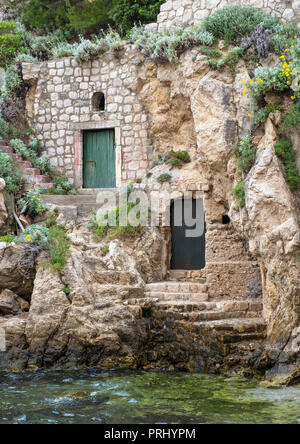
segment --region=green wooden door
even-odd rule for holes
[[[83,144],[84,148],[83,153],[83,188],[116,188],[116,166],[115,143],[114,130],[103,130],[101,131],[85,131],[83,137]]]

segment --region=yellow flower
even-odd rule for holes
[[[286,48],[285,51],[288,52],[289,50],[289,48]]]
[[[295,100],[297,98],[295,96],[291,96],[291,100]]]
[[[285,55],[280,56],[281,59],[284,59],[285,57]]]
[[[244,80],[242,83],[245,85],[248,83]]]
[[[25,239],[26,239],[26,242],[31,242],[32,240],[32,236],[31,235],[27,235]]]
[[[248,117],[251,117],[252,115],[252,113],[248,113]]]
[[[246,87],[243,92],[243,95],[245,95],[247,91]]]
[[[37,197],[36,200],[39,201],[41,199]]]
[[[292,83],[289,81],[287,81],[288,86],[290,84]]]

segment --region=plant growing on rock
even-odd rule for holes
[[[41,201],[40,194],[40,190],[38,189],[33,189],[26,193],[22,198],[18,200],[17,204],[20,211],[26,209],[32,217],[38,216],[42,216],[48,209],[48,207]]]
[[[239,140],[235,154],[238,159],[238,167],[241,171],[245,172],[250,170],[254,163],[256,154],[255,149],[253,145],[253,141],[251,136],[252,135],[248,134],[244,136]]]
[[[247,51],[249,51],[249,49],[253,49],[257,54],[261,58],[266,58],[271,51],[272,47],[271,39],[270,37],[274,31],[270,29],[266,29],[263,25],[259,25],[252,33],[252,34],[244,38],[242,42],[241,47]]]
[[[43,226],[34,224],[30,226],[22,233],[20,235],[16,240],[16,243],[34,244],[42,248],[47,248],[48,246],[48,239],[49,229]]]
[[[263,12],[250,6],[228,6],[216,11],[204,20],[203,24],[203,28],[210,33],[217,39],[222,39],[231,44],[239,44],[242,38],[252,32],[264,20],[265,16]]]
[[[4,153],[0,152],[0,177],[4,179],[6,183],[5,189],[8,193],[15,194],[19,193],[23,187],[25,181],[22,179],[21,174],[17,169],[13,168],[12,161],[11,157]]]
[[[235,186],[233,190],[233,194],[235,198],[235,199],[241,208],[244,208],[246,204],[245,197],[245,181],[241,179],[239,179]]]
[[[285,169],[286,175],[286,179],[288,183],[291,190],[296,190],[300,181],[300,177],[297,166],[296,161],[296,156],[294,151],[292,145],[291,141],[287,139],[281,139],[275,146],[275,151],[277,156],[283,161]]]
[[[300,101],[296,102],[290,110],[290,111],[285,114],[282,119],[282,121],[279,127],[279,132],[282,133],[290,128],[298,126],[300,123]]]
[[[139,28],[137,27],[133,28],[130,38],[135,47],[145,56],[155,60],[166,60],[174,64],[178,59],[180,54],[186,49],[198,45],[205,45],[209,46],[213,44],[214,38],[209,32],[204,31],[198,26],[185,28],[177,26],[173,31],[155,32],[148,31],[144,28]]]
[[[172,178],[172,176],[170,174],[166,173],[162,174],[157,178],[157,180],[158,182],[163,183],[167,182],[171,182]]]

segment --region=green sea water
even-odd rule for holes
[[[113,424],[187,424],[264,423],[300,423],[300,387],[277,388],[267,388],[252,380],[195,374],[122,371],[111,371],[107,372],[92,370],[88,371],[61,372],[45,371],[18,374],[0,373],[0,424],[18,423],[39,424],[88,424],[92,423]]]

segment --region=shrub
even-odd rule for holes
[[[289,112],[284,115],[282,119],[282,121],[279,127],[279,132],[282,133],[290,128],[298,126],[300,123],[300,100],[299,102],[295,103]]]
[[[278,67],[258,67],[255,71],[254,79],[251,80],[249,84],[250,93],[254,99],[258,99],[264,94],[268,92],[281,92],[287,89],[286,78],[282,71],[282,68]]]
[[[177,61],[180,53],[186,49],[200,44],[209,46],[213,44],[213,36],[209,33],[201,30],[201,28],[197,26],[184,28],[177,26],[172,31],[158,32],[154,32],[148,31],[143,28],[133,28],[130,38],[135,47],[140,50],[143,55],[152,59],[159,60],[168,60],[171,64]]]
[[[33,189],[26,193],[23,197],[24,198],[18,200],[18,207],[21,211],[26,206],[31,216],[42,216],[48,209],[48,207],[41,201],[39,189]]]
[[[185,163],[187,163],[191,161],[191,159],[189,153],[186,151],[171,151],[170,154],[175,158]]]
[[[244,36],[249,34],[264,20],[265,16],[263,12],[250,6],[229,6],[218,10],[205,19],[203,23],[204,29],[210,33],[216,38],[223,39],[232,44],[239,44]]]
[[[209,61],[209,65],[214,69],[221,71],[223,71],[226,66],[228,66],[234,73],[237,64],[242,58],[244,54],[244,49],[238,47],[231,49],[233,50],[223,58],[219,60],[211,60]]]
[[[252,137],[248,134],[240,139],[238,143],[237,149],[235,154],[238,159],[238,168],[242,171],[249,171],[253,165],[256,156],[255,149],[253,146]]]
[[[296,190],[300,180],[300,176],[297,168],[295,152],[294,152],[291,141],[287,139],[281,139],[275,146],[275,151],[277,156],[283,161],[285,168],[286,175],[286,179],[288,183],[291,190]]]
[[[70,183],[67,178],[61,177],[54,177],[54,179],[53,179],[56,186],[56,189],[62,193],[71,194],[76,194],[76,192],[72,187]]]
[[[56,225],[49,229],[48,236],[48,247],[49,251],[50,261],[49,267],[54,270],[59,272],[63,271],[67,263],[67,261],[70,256],[70,248],[71,242],[66,233],[66,229],[62,226]]]
[[[115,210],[115,224],[110,224],[110,214],[104,215],[104,220],[98,221],[97,220],[96,214],[93,214],[91,218],[90,227],[94,234],[95,238],[100,240],[107,237],[111,240],[118,238],[133,238],[145,231],[145,227],[141,225],[136,226],[132,226],[128,221],[126,226],[120,225],[120,209],[119,207]],[[127,202],[127,215],[138,204]],[[128,195],[129,195],[132,189],[131,187],[127,187]]]
[[[0,236],[0,243],[3,242],[10,244],[14,242],[15,238],[15,236],[13,235],[3,235],[5,236]]]
[[[134,25],[142,23],[148,23],[155,22],[160,9],[160,5],[165,2],[162,0],[134,0],[136,1],[128,0],[113,0],[112,5],[112,9],[110,10],[109,15],[111,17],[118,29],[124,33],[128,32]]]
[[[38,246],[42,248],[47,248],[48,246],[48,241],[49,229],[43,226],[39,225],[31,225],[22,233],[20,235],[16,240],[16,243],[24,243],[33,244]]]
[[[0,116],[0,135],[3,136],[8,134],[9,130],[9,126],[7,122]]]
[[[157,181],[161,183],[170,182],[172,180],[172,176],[170,174],[164,173],[166,174],[161,174],[157,179]]]
[[[4,179],[6,183],[6,188],[5,188],[8,193],[17,194],[22,188],[25,182],[22,178],[20,173],[18,169],[13,168],[12,161],[11,157],[4,153],[0,152],[0,177]]]
[[[5,86],[8,94],[10,94],[19,87],[22,83],[22,79],[20,74],[19,67],[15,64],[11,64],[6,71],[5,76]]]
[[[244,208],[246,204],[245,199],[245,181],[244,181],[240,179],[237,183],[233,190],[234,197],[241,208]]]
[[[267,29],[262,25],[260,25],[256,28],[255,28],[251,35],[244,38],[241,46],[246,50],[253,49],[257,53],[260,58],[266,58],[271,51],[272,47],[270,36],[272,35],[273,31],[269,29]]]
[[[206,55],[211,59],[220,59],[218,58],[222,57],[222,53],[218,50],[209,48],[204,46],[200,46],[202,47],[199,47],[199,51],[205,55]]]
[[[76,46],[74,48],[74,53],[73,53],[75,58],[78,63],[81,63],[90,59],[97,56],[99,54],[100,50],[99,46],[97,43],[81,38],[80,43]]]
[[[16,23],[13,21],[4,21],[0,23],[0,67],[5,68],[13,61],[17,53],[21,50],[22,44],[22,34],[18,30]]]
[[[274,52],[278,55],[281,55],[286,51],[284,50],[294,44],[295,40],[295,36],[299,38],[300,33],[296,25],[290,24],[279,23],[274,28],[274,32],[271,38],[272,47]]]
[[[281,100],[279,97],[278,99],[276,99],[274,103],[270,103],[266,105],[266,106],[262,108],[258,108],[255,110],[254,117],[255,124],[259,124],[265,121],[271,113],[275,113],[277,111],[282,111]]]

